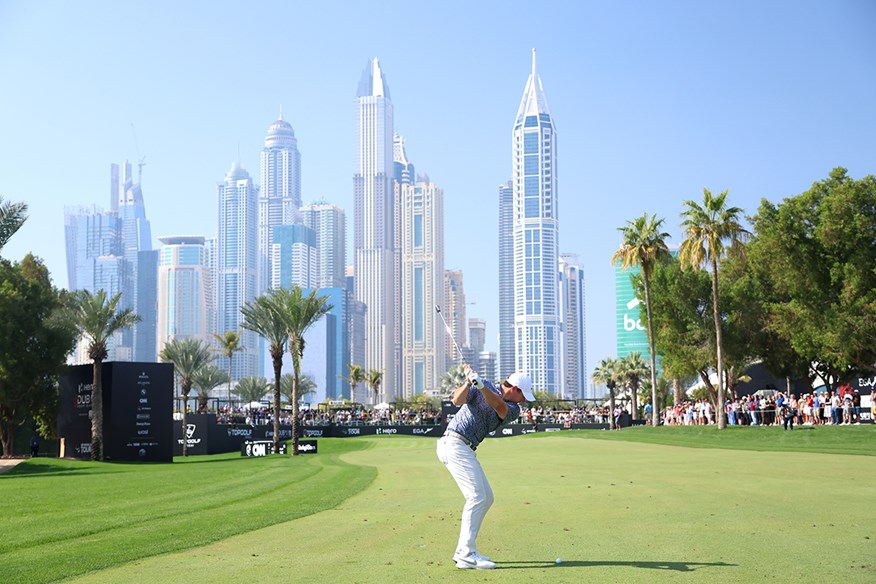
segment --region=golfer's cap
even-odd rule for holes
[[[506,380],[510,385],[515,386],[520,389],[527,401],[535,401],[535,397],[532,391],[532,379],[525,373],[519,371],[514,373]]]

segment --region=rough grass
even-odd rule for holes
[[[78,526],[67,525],[71,518],[41,523],[43,539],[56,531],[75,532],[67,561],[99,544],[111,558],[66,572],[56,559],[64,555],[45,546],[22,563],[40,564],[48,558],[55,566],[52,578],[32,566],[28,582],[50,580],[65,572],[77,582],[223,582],[227,581],[356,582],[689,582],[873,582],[876,578],[876,528],[869,513],[876,476],[876,457],[821,453],[752,451],[754,431],[768,444],[782,438],[766,429],[742,428],[752,435],[695,428],[668,429],[661,439],[699,446],[717,440],[721,449],[655,444],[659,430],[568,432],[488,440],[478,451],[497,497],[482,529],[479,550],[499,562],[499,570],[475,573],[457,570],[450,560],[458,533],[462,498],[448,473],[434,456],[435,439],[412,437],[375,437],[320,441],[320,454],[306,459],[243,460],[227,457],[207,458],[197,463],[133,467],[144,473],[171,471],[159,483],[166,494],[174,494],[175,472],[189,473],[187,466],[203,467],[200,484],[207,488],[237,465],[245,469],[236,477],[243,484],[245,475],[277,465],[298,475],[298,466],[320,465],[322,471],[301,479],[298,493],[310,493],[309,510],[326,509],[260,528],[249,526],[231,536],[220,534],[207,544],[194,540],[165,553],[151,537],[177,538],[191,517],[167,523],[153,534],[148,520],[107,531],[107,541],[94,541],[89,525],[104,522],[105,510],[115,505],[134,512],[136,496],[109,495],[107,504],[94,497],[90,512],[77,515]],[[247,508],[203,506],[195,513],[209,530],[245,521],[248,514],[272,517],[301,502],[287,497],[281,501],[266,494]],[[874,442],[876,427],[834,428],[841,433],[810,431],[813,449],[825,451],[838,446],[862,453]],[[336,503],[335,491],[352,491],[341,477],[320,480],[331,467],[366,470],[357,493]],[[40,473],[0,478],[0,497],[17,481],[33,480],[22,489],[53,477]],[[98,493],[113,473],[87,474],[70,475]],[[65,490],[62,482],[29,501],[36,510]],[[7,565],[21,550],[0,554],[0,572],[6,582]],[[136,546],[151,546],[149,555],[126,552],[132,537]],[[127,471],[127,465],[98,465],[98,470]],[[199,491],[193,488],[186,505],[197,505]],[[92,463],[67,463],[86,470]],[[805,451],[804,444],[784,445]],[[3,534],[8,519],[0,519]],[[305,488],[314,481],[319,489]]]

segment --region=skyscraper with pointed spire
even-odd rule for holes
[[[512,151],[513,223],[512,231],[514,266],[514,313],[515,369],[529,372],[536,389],[545,390],[552,394],[561,393],[563,384],[563,362],[561,340],[561,316],[558,281],[559,248],[558,243],[557,134],[536,67],[536,54],[533,48],[531,73],[527,81],[513,128]]]
[[[383,382],[380,387],[381,399],[388,401],[396,395],[397,356],[398,344],[395,316],[397,291],[394,217],[396,213],[396,202],[393,181],[393,108],[387,81],[377,58],[369,61],[363,73],[357,93],[356,144],[356,159],[353,179],[354,207],[355,298],[367,307],[365,329],[365,369],[383,371]]]
[[[299,209],[302,205],[301,184],[301,160],[294,131],[291,125],[284,119],[281,110],[279,118],[269,128],[261,155],[261,187],[258,206],[259,264],[259,293],[272,286],[271,251],[273,228],[278,225],[288,225],[301,222]]]

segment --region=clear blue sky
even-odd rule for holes
[[[841,164],[856,178],[876,172],[876,2],[869,0],[691,2],[376,2],[5,2],[0,3],[0,195],[30,204],[30,220],[2,251],[6,258],[19,259],[30,250],[45,260],[57,285],[67,285],[62,221],[64,205],[109,205],[109,165],[137,158],[131,124],[135,124],[140,154],[146,158],[142,187],[154,236],[216,233],[216,186],[238,154],[256,181],[264,135],[281,108],[296,132],[302,157],[304,201],[322,198],[346,208],[351,230],[354,102],[359,77],[369,57],[380,57],[391,89],[397,130],[407,138],[409,159],[445,190],[446,267],[463,269],[470,315],[487,319],[488,349],[497,349],[497,187],[511,175],[511,128],[530,67],[530,48],[537,47],[539,70],[559,134],[560,249],[579,254],[586,276],[588,368],[615,351],[613,275],[609,258],[620,242],[616,228],[645,211],[664,217],[674,244],[680,242],[679,215],[683,199],[700,199],[703,187],[730,191],[730,203],[753,213],[762,197],[775,201],[800,193]]]

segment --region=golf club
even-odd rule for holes
[[[444,324],[447,333],[451,339],[459,354],[464,365],[467,363],[464,355],[461,349],[453,336],[451,329],[449,326],[442,313],[440,308],[436,303],[435,307],[436,311],[439,315]]]

